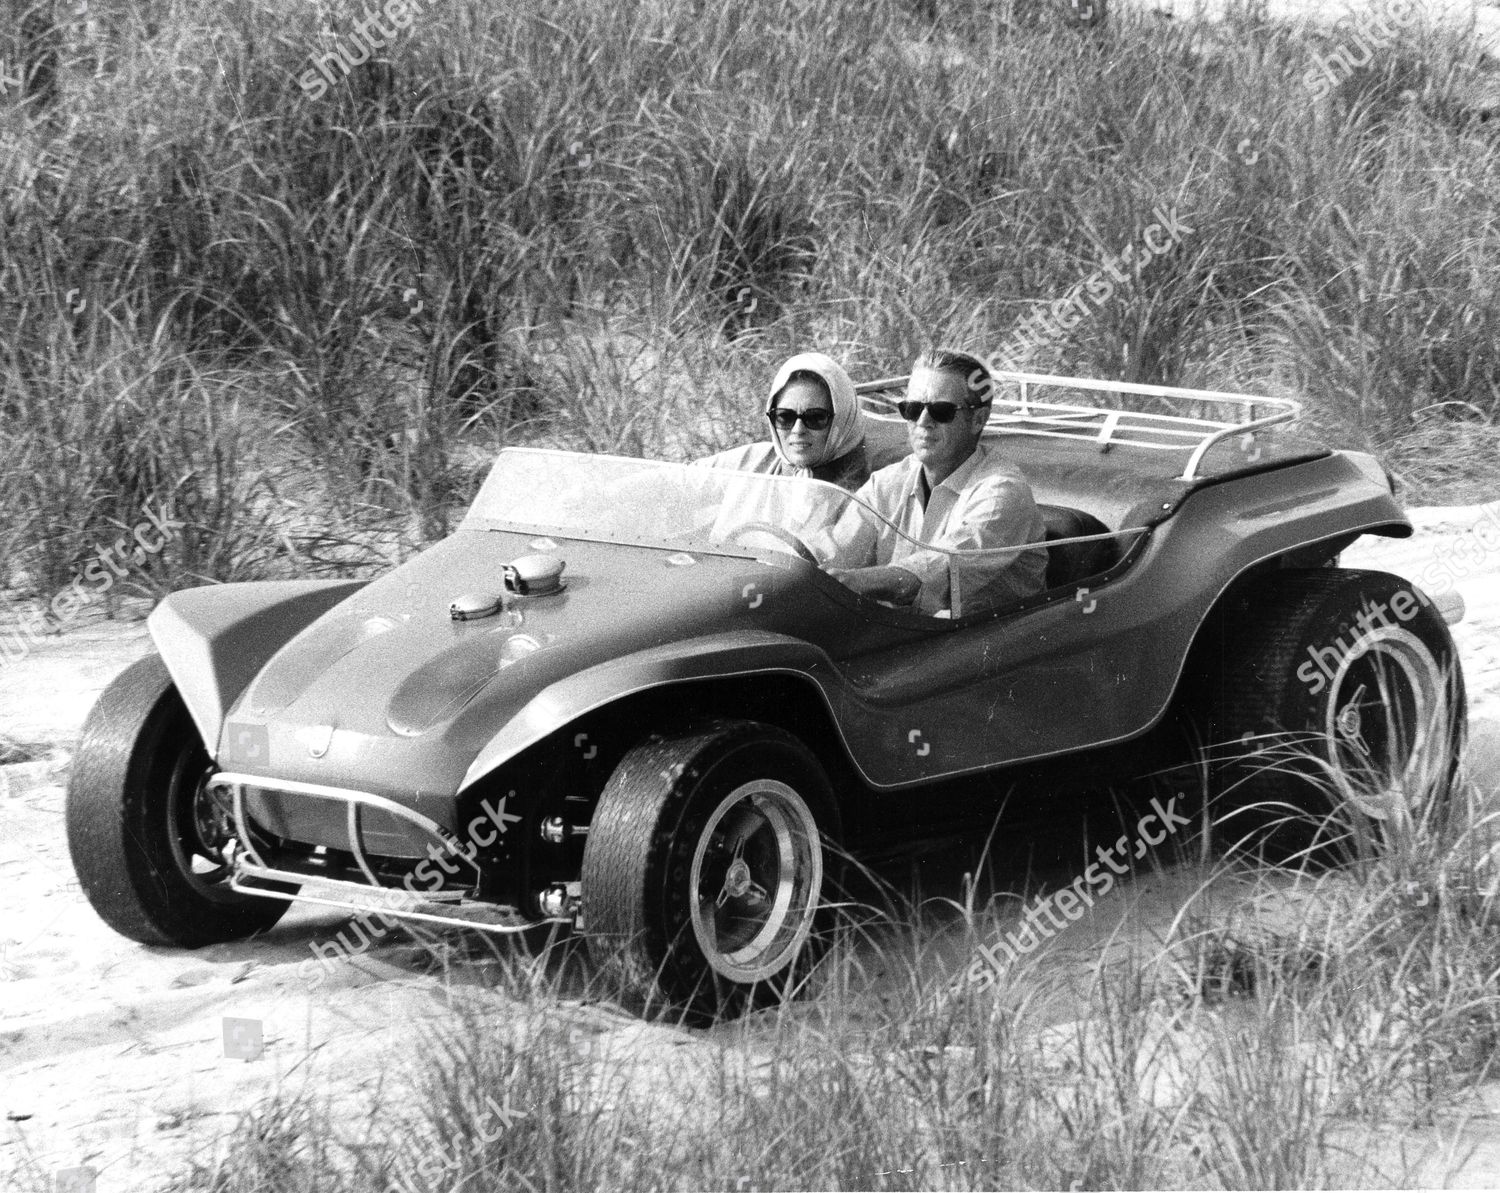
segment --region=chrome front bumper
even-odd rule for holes
[[[286,780],[268,780],[248,774],[221,771],[210,778],[207,786],[229,791],[236,836],[240,846],[232,858],[231,888],[242,893],[415,921],[474,928],[497,934],[515,933],[552,923],[573,924],[573,917],[526,918],[517,908],[478,899],[480,869],[472,860],[473,850],[436,822],[385,797],[366,792]],[[338,802],[346,808],[347,843],[338,845],[350,853],[367,881],[362,883],[286,870],[268,864],[255,848],[246,807],[248,789],[267,793]],[[409,834],[471,869],[473,881],[464,887],[434,890],[384,885],[372,868],[364,821],[370,811],[400,821]],[[289,884],[295,892],[267,887],[261,883]]]

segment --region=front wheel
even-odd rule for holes
[[[648,740],[627,753],[605,786],[586,843],[582,877],[583,921],[591,957],[627,998],[651,1011],[705,1017],[733,1014],[790,994],[808,970],[819,947],[818,917],[827,882],[827,847],[836,826],[832,794],[821,765],[802,742],[778,728],[751,722],[718,722],[694,733]]]
[[[1381,572],[1323,568],[1274,572],[1241,593],[1226,628],[1207,694],[1208,731],[1221,807],[1220,828],[1222,839],[1268,845],[1278,854],[1317,852],[1362,853],[1442,806],[1455,773],[1467,723],[1462,674],[1448,628],[1425,594],[1401,578]]]
[[[284,901],[245,895],[228,887],[234,831],[230,809],[205,788],[214,768],[188,712],[160,658],[153,655],[134,663],[105,690],[89,714],[74,758],[66,802],[66,829],[72,862],[83,892],[99,916],[118,933],[143,944],[195,947],[247,937],[273,926],[290,905]]]

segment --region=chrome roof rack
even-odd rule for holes
[[[1115,381],[1004,371],[991,373],[998,389],[1016,388],[1018,397],[995,396],[987,430],[1002,434],[1025,434],[1094,441],[1103,452],[1116,445],[1189,453],[1180,480],[1200,480],[1198,471],[1207,452],[1218,443],[1240,435],[1248,448],[1257,432],[1298,418],[1302,405],[1291,399]],[[858,384],[855,392],[867,400],[866,411],[876,418],[895,419],[893,410],[870,409],[871,401],[893,408],[894,401],[876,395],[905,386],[908,377],[900,376]],[[1151,412],[1126,406],[1119,399],[1125,394],[1154,399],[1168,404],[1188,402],[1208,405],[1214,416]],[[1036,398],[1033,391],[1039,388],[1097,392],[1116,398],[1116,404],[1096,406]],[[1237,407],[1241,417],[1232,419],[1229,406]]]

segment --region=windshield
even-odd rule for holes
[[[502,450],[469,511],[469,519],[574,537],[681,546],[684,550],[722,548],[753,555],[760,543],[744,548],[742,529],[760,522],[794,533],[819,531],[846,514],[873,524],[885,522],[841,488],[824,482],[633,458],[516,448]]]
[[[916,590],[889,602],[934,616],[959,616],[1015,601],[1041,591],[1048,557],[1040,515],[1031,506],[1023,526],[1032,536],[1009,537],[1004,548],[956,550],[921,539],[921,518],[909,533],[840,487],[816,480],[739,472],[722,468],[546,450],[503,449],[470,510],[464,526],[676,548],[686,552],[715,551],[755,556],[776,552],[798,555],[864,594],[849,575],[852,570],[895,565],[915,578]]]

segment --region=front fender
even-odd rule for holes
[[[597,665],[558,681],[537,694],[485,744],[467,771],[459,791],[465,790],[533,744],[589,712],[633,694],[656,687],[687,681],[771,672],[791,672],[809,677],[828,699],[830,691],[843,687],[841,678],[824,651],[799,639],[773,632],[745,630],[697,637],[643,650]]]
[[[210,753],[218,742],[225,712],[276,651],[311,622],[364,585],[364,581],[326,580],[252,582],[200,587],[174,592],[162,600],[146,621],[149,632]]]

